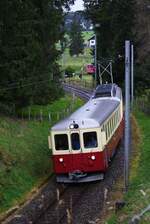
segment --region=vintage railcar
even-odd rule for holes
[[[86,65],[86,73],[90,74],[94,74],[95,72],[95,66],[93,64],[90,64]]]
[[[84,105],[68,117],[54,125],[51,130],[51,133],[49,137],[49,146],[52,150],[52,156],[55,175],[56,173],[57,182],[85,182],[99,180],[104,178],[104,174],[109,166],[109,162],[117,149],[117,146],[121,139],[123,135],[123,111],[122,92],[120,88],[115,84],[104,84],[97,87],[89,101]]]

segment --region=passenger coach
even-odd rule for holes
[[[97,87],[93,95],[89,101],[70,116],[53,126],[51,130],[51,134],[49,137],[49,148],[52,149],[52,155],[54,168],[54,172],[56,173],[57,182],[84,182],[98,180],[103,179],[103,176],[109,166],[109,162],[116,150],[117,146],[123,135],[123,110],[122,93],[120,88],[115,84],[104,84]]]

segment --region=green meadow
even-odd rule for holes
[[[80,72],[85,66],[85,65],[90,64],[93,62],[93,58],[91,54],[90,53],[91,51],[92,50],[86,47],[85,46],[83,55],[75,56],[70,56],[69,52],[69,48],[67,47],[64,52],[60,60],[59,59],[59,64],[61,65],[63,70],[68,67],[72,67],[76,72]],[[89,38],[93,36],[93,31],[86,31],[82,32],[83,37],[85,42],[86,43]]]
[[[124,199],[126,203],[126,206],[116,215],[115,213],[107,223],[110,224],[128,224],[131,220],[134,215],[137,215],[141,213],[146,207],[150,205],[150,171],[149,173],[150,167],[150,116],[146,115],[138,110],[137,109],[134,113],[138,127],[133,127],[132,133],[133,132],[132,138],[133,150],[131,158],[130,177],[129,184],[129,188],[128,192],[124,195]],[[150,222],[150,211],[146,212],[140,220],[140,224],[149,224]]]

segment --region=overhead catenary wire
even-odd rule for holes
[[[0,91],[2,90],[13,89],[18,87],[23,86],[27,84],[29,83],[27,82],[33,83],[33,81],[37,83],[37,82],[46,81],[47,81],[47,79],[45,80],[38,80],[37,81],[37,77],[32,77],[34,76],[30,77],[23,77],[19,79],[14,81],[15,82],[10,81],[6,81],[0,84]],[[48,81],[52,81],[53,80],[52,75],[51,75],[49,79],[48,80]],[[38,79],[42,79],[43,77],[43,75],[40,75],[39,77],[38,75]],[[3,87],[1,89],[1,87],[3,83]]]
[[[31,82],[27,84],[24,84],[24,85],[20,83],[19,85],[8,87],[0,89],[0,92],[3,91],[11,90],[16,89],[23,88],[28,86],[32,86],[33,85],[47,82],[53,80],[51,79],[48,79],[39,81],[33,82]]]

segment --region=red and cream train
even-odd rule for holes
[[[117,146],[123,135],[123,108],[122,93],[120,88],[115,84],[104,84],[98,86],[90,99],[87,103],[72,114],[67,118],[61,121],[52,127],[50,136],[49,137],[49,148],[52,149],[52,153],[54,169],[55,175],[56,173],[57,182],[85,182],[98,180],[103,179],[104,174],[109,166],[109,162],[116,150]]]

